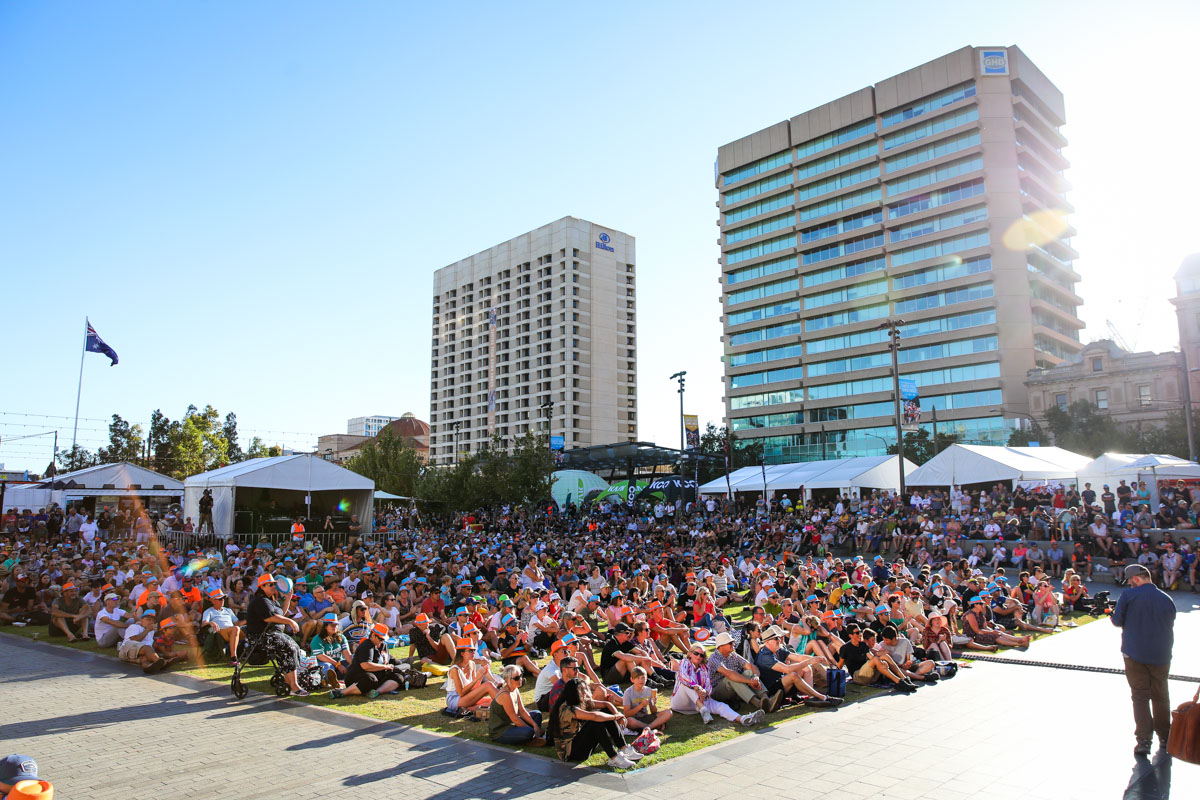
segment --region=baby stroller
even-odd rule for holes
[[[233,674],[231,682],[231,693],[239,700],[244,699],[250,688],[243,682],[241,673],[245,666],[260,666],[270,663],[273,668],[270,684],[277,697],[283,698],[289,696],[291,691],[278,664],[275,660],[267,656],[265,649],[259,649],[265,637],[261,635],[252,638],[245,644]],[[322,686],[322,679],[317,660],[313,657],[302,657],[297,673],[297,682],[302,689],[309,692],[314,692]]]

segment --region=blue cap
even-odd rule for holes
[[[516,622],[515,618],[511,615],[505,615],[501,620],[501,625],[506,626]]]
[[[808,595],[805,599],[806,603],[818,602],[818,597],[814,594]]]
[[[334,612],[328,612],[322,616],[322,622],[332,622],[337,623],[339,620],[338,615]]]
[[[465,606],[463,607],[458,607],[455,611],[455,615],[465,615],[469,613]]]
[[[886,605],[880,605],[875,609],[876,613],[887,613],[889,609]]]
[[[602,599],[597,595],[591,595],[588,602],[598,602]]]
[[[30,780],[38,780],[38,768],[34,759],[25,755],[14,754],[4,757],[0,762],[0,783],[12,786],[21,781]]]

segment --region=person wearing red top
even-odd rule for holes
[[[431,621],[447,626],[448,622],[445,615],[445,605],[438,593],[431,592],[421,603],[421,612],[427,616]]]
[[[651,638],[663,645],[663,653],[669,651],[672,646],[678,647],[682,652],[688,652],[690,645],[688,626],[675,623],[664,614],[664,607],[657,601],[652,601],[646,608],[651,617],[647,620],[650,627]]]

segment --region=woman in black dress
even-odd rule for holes
[[[247,634],[252,637],[262,635],[263,639],[259,646],[276,663],[293,695],[302,697],[309,695],[297,683],[297,671],[303,655],[296,642],[283,632],[285,627],[296,633],[300,631],[298,623],[287,616],[285,611],[276,601],[278,590],[274,577],[266,572],[256,579],[257,590],[250,601],[247,610]]]

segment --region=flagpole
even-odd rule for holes
[[[76,456],[76,445],[81,392],[83,367],[87,346],[87,332],[88,320],[85,316],[85,344],[81,351],[81,361],[79,375],[79,380],[77,390],[77,398],[73,431],[72,447],[70,456],[71,460],[71,467],[69,471],[75,469],[77,465],[73,461]]]

